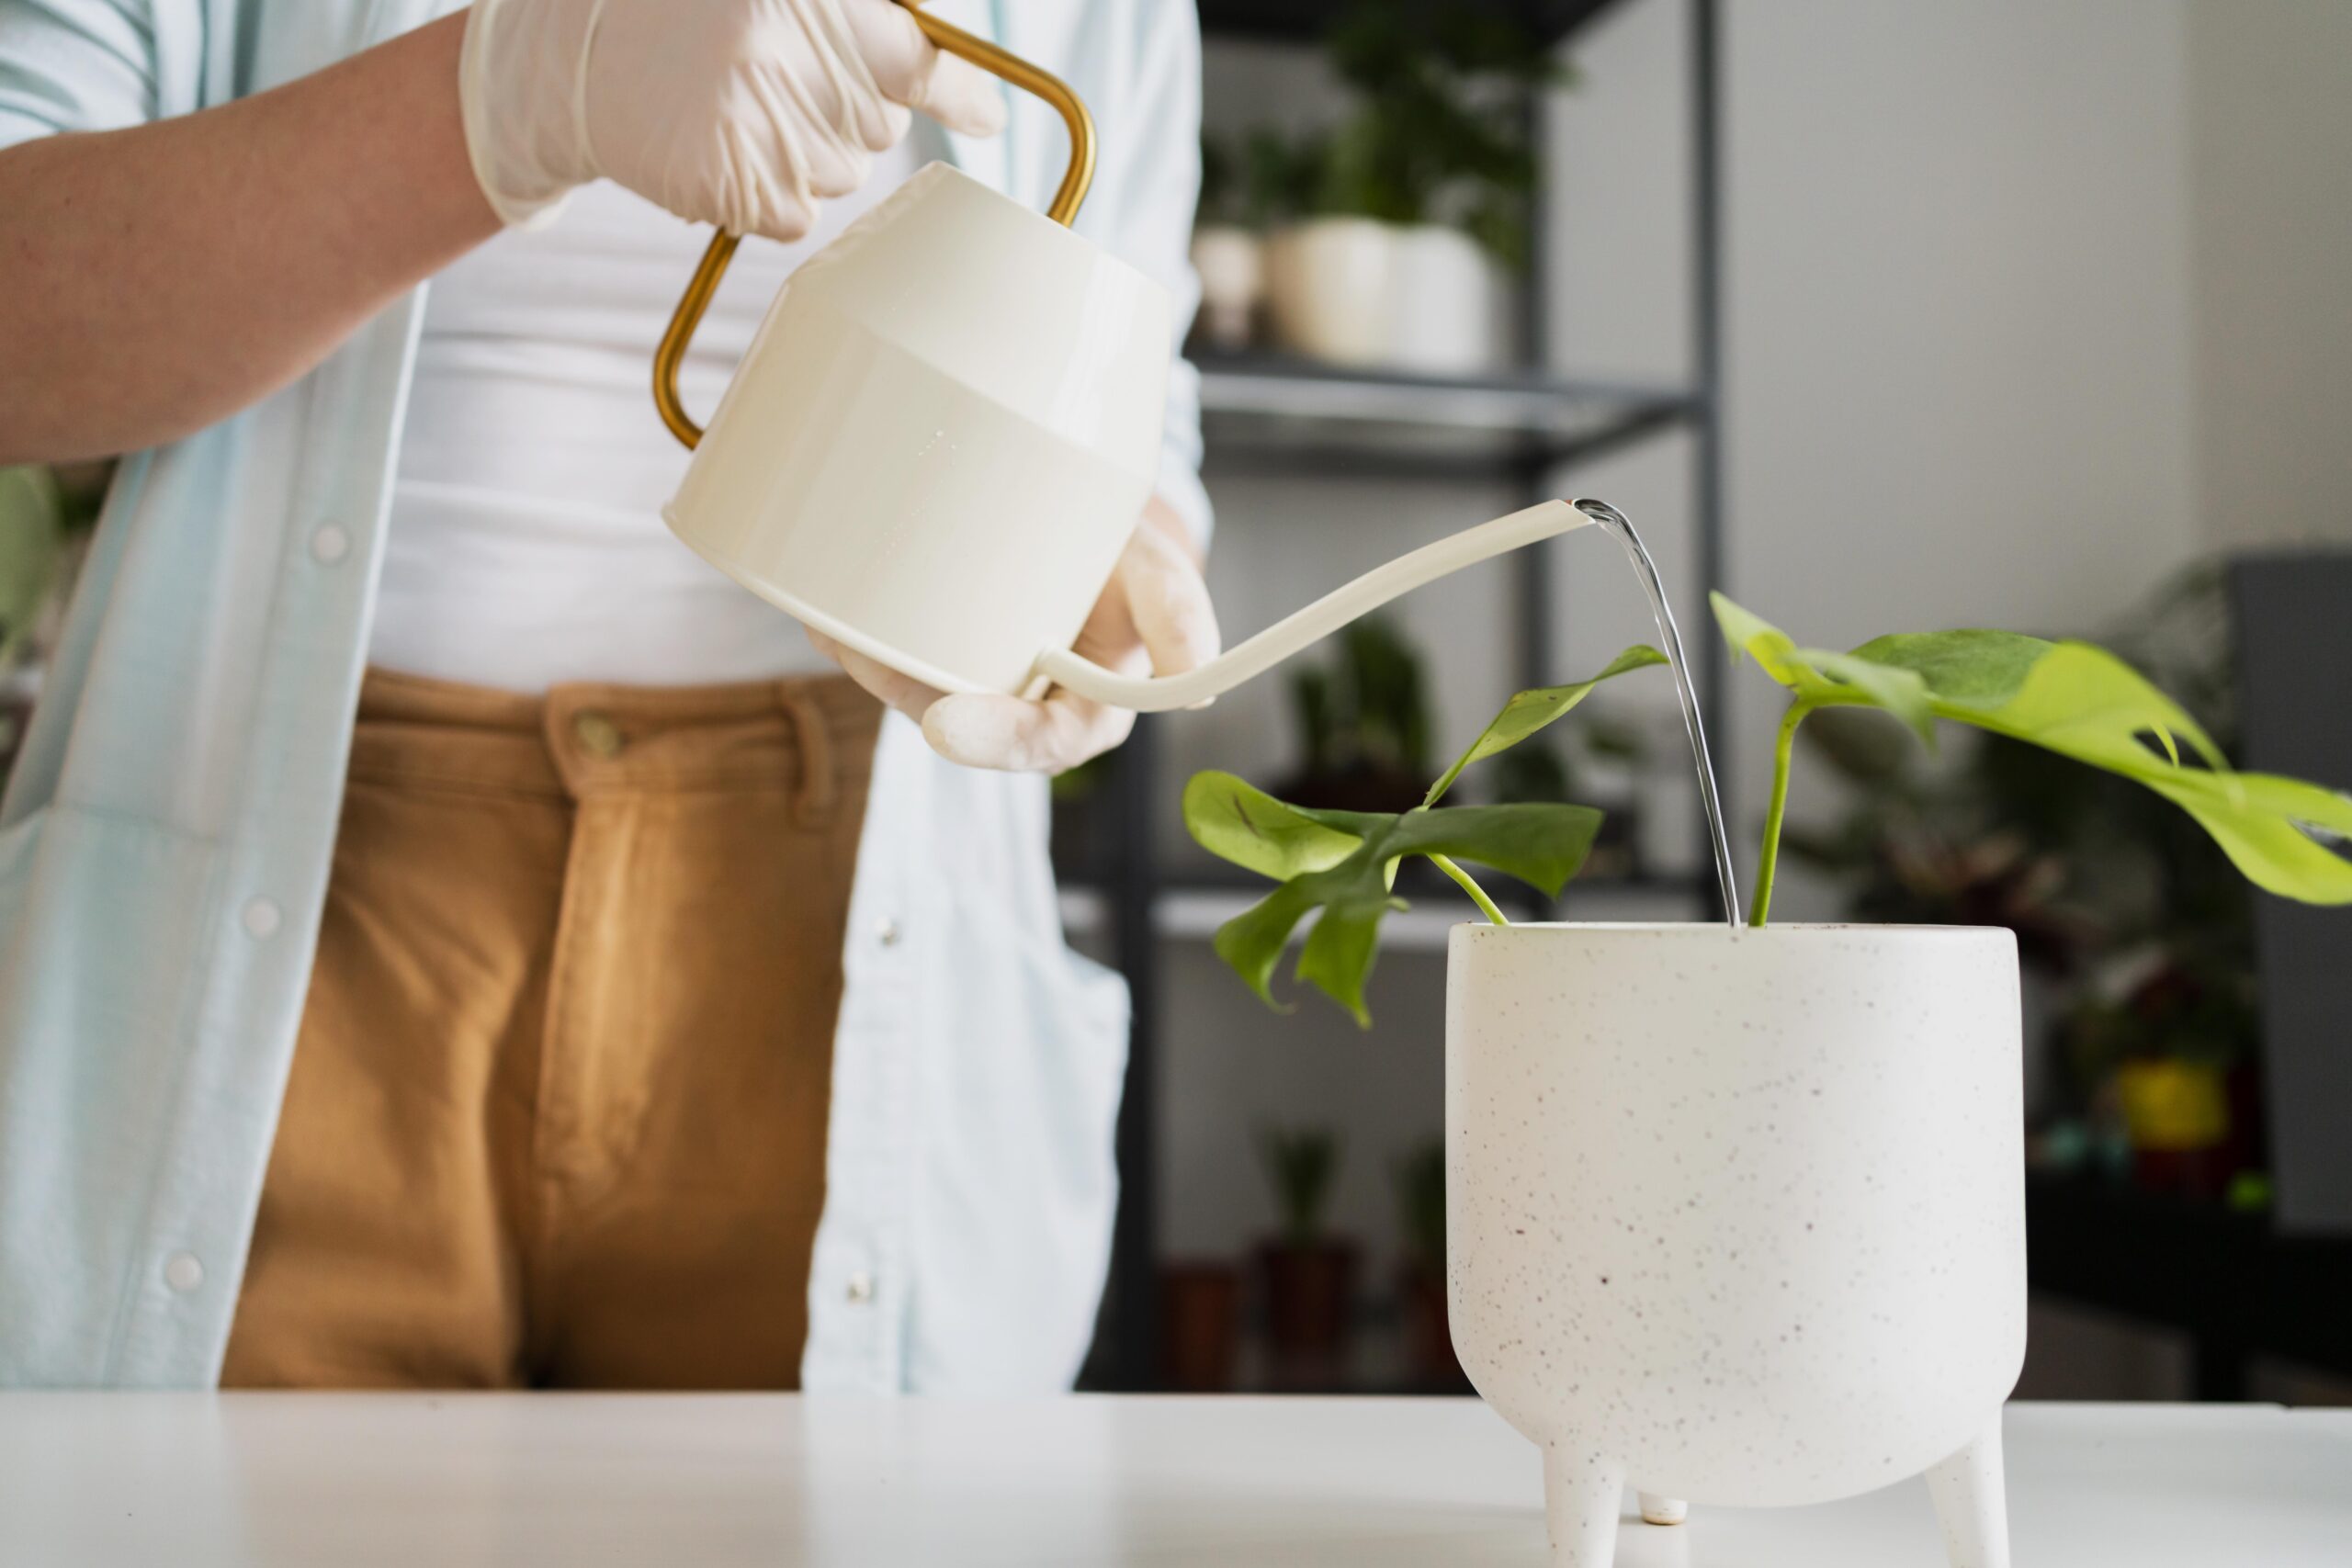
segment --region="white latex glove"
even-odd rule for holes
[[[989,694],[944,694],[810,630],[810,642],[876,697],[921,722],[926,739],[942,756],[968,766],[1016,772],[1060,773],[1121,743],[1132,730],[1134,713],[1094,702],[1057,686],[1039,701]],[[1122,673],[1175,674],[1194,668],[1217,655],[1221,641],[1207,590],[1177,522],[1156,505],[1131,537],[1074,646],[1079,654]]]
[[[903,6],[887,0],[476,0],[469,12],[460,63],[460,105],[473,169],[495,211],[510,224],[545,220],[572,187],[606,176],[682,217],[741,233],[793,241],[811,228],[821,199],[851,193],[865,181],[873,153],[895,145],[919,108],[955,130],[984,136],[1001,129],[1005,109],[999,84],[975,66],[935,50]]]

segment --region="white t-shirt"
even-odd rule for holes
[[[371,663],[405,672],[532,694],[568,681],[671,685],[741,681],[826,668],[793,620],[727,579],[672,536],[660,517],[689,456],[661,423],[650,396],[651,353],[712,231],[680,220],[620,187],[603,181],[577,191],[556,224],[500,234],[439,276],[427,298],[369,649]],[[742,245],[697,334],[681,377],[688,408],[705,420],[778,288],[795,265],[913,173],[915,155],[902,141],[856,195],[825,204],[818,229],[793,246],[750,240]]]

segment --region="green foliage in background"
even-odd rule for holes
[[[1327,44],[1336,72],[1359,95],[1361,107],[1331,136],[1322,152],[1315,209],[1399,223],[1446,222],[1461,227],[1510,265],[1523,266],[1528,254],[1527,209],[1540,171],[1529,111],[1532,94],[1566,83],[1570,73],[1506,10],[1484,4],[1428,6],[1399,0],[1359,0],[1330,29]]]
[[[1394,1174],[1402,1236],[1409,1258],[1430,1273],[1442,1278],[1445,1261],[1446,1228],[1445,1152],[1442,1139],[1432,1139],[1413,1148],[1397,1161]]]
[[[1416,789],[1428,774],[1430,727],[1420,657],[1386,617],[1370,615],[1347,626],[1339,638],[1340,660],[1329,669],[1306,665],[1292,677],[1292,694],[1305,744],[1307,773],[1329,776],[1357,767],[1409,775]]]
[[[1260,127],[1238,143],[1212,138],[1204,141],[1200,221],[1265,228],[1300,217],[1349,216],[1403,225],[1439,223],[1460,228],[1514,269],[1527,264],[1529,200],[1541,172],[1532,106],[1540,91],[1569,84],[1574,73],[1504,8],[1491,4],[1419,5],[1398,0],[1363,0],[1344,11],[1327,37],[1327,54],[1352,100],[1349,113],[1329,130],[1295,136]]]
[[[1267,1129],[1261,1134],[1261,1150],[1275,1196],[1283,1241],[1294,1247],[1310,1246],[1321,1237],[1327,1210],[1340,1161],[1341,1143],[1338,1134],[1326,1128]]]
[[[1182,802],[1186,825],[1195,840],[1213,854],[1280,884],[1262,900],[1218,929],[1215,951],[1272,1005],[1272,976],[1294,931],[1311,912],[1319,914],[1303,946],[1295,977],[1324,991],[1364,1026],[1370,1022],[1363,991],[1374,962],[1380,922],[1389,910],[1405,907],[1392,893],[1398,865],[1407,856],[1424,855],[1462,886],[1491,921],[1508,924],[1500,911],[1456,862],[1465,860],[1506,873],[1555,897],[1582,864],[1600,823],[1600,811],[1562,802],[1439,808],[1442,798],[1466,767],[1523,741],[1566,716],[1601,681],[1666,661],[1657,650],[1637,644],[1586,682],[1518,694],[1427,794],[1421,805],[1402,814],[1317,810],[1283,803],[1227,772],[1204,772],[1189,781]]]
[[[0,468],[0,672],[12,668],[25,650],[26,641],[57,579],[67,521],[66,500],[51,470],[39,467]]]
[[[1292,141],[1272,129],[1260,127],[1236,141],[1204,134],[1202,145],[1202,175],[1197,220],[1202,225],[1230,225],[1263,231],[1310,209],[1320,176],[1320,142]]]
[[[1750,924],[1762,925],[1769,915],[1795,733],[1806,716],[1827,706],[1871,707],[1892,714],[1932,745],[1936,719],[1951,720],[2031,745],[2135,782],[2186,810],[2246,878],[2267,891],[2313,904],[2352,903],[2352,863],[2338,848],[2352,835],[2352,799],[2318,785],[2276,775],[2235,772],[2210,736],[2184,709],[2113,654],[2087,643],[2042,639],[2002,631],[1969,630],[1882,637],[1844,654],[1801,649],[1784,633],[1716,592],[1712,601],[1727,642],[1794,694],[1780,729]]]

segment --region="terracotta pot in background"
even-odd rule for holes
[[[1160,1270],[1160,1370],[1166,1388],[1189,1393],[1229,1392],[1236,1384],[1241,1277],[1238,1265],[1215,1261],[1164,1262]]]
[[[1288,1382],[1331,1381],[1341,1370],[1347,1349],[1357,1261],[1355,1247],[1344,1241],[1325,1240],[1301,1244],[1266,1242],[1257,1251],[1275,1381]]]

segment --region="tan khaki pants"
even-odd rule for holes
[[[365,683],[320,946],[222,1378],[224,1385],[795,1387],[810,1251],[821,1204],[826,1114],[845,916],[879,710],[844,679],[674,690],[560,686],[542,700],[372,671]]]

